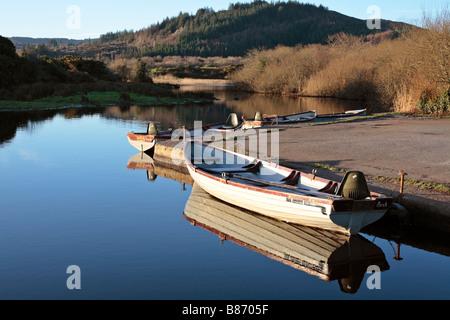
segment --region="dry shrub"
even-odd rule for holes
[[[243,88],[259,92],[282,93],[304,93],[304,89],[307,79],[325,66],[327,62],[327,49],[319,45],[312,45],[305,47],[290,47],[280,46],[271,50],[253,50],[247,56],[243,68],[231,76],[232,80]]]
[[[442,10],[434,17],[424,15],[422,24],[423,28],[413,29],[405,33],[399,43],[399,53],[397,59],[403,58],[406,62],[401,66],[403,73],[403,81],[401,90],[396,90],[396,94],[392,104],[395,111],[410,112],[417,112],[418,104],[425,95],[432,101],[437,101],[450,89],[450,16],[448,8]],[[435,113],[439,108],[434,110],[432,105],[428,112]]]
[[[367,98],[373,79],[372,62],[366,52],[359,51],[355,52],[347,52],[334,58],[325,68],[310,78],[306,87],[306,93],[309,95],[350,99],[363,99]]]
[[[281,93],[296,93],[305,95],[365,100],[378,109],[406,112],[415,112],[419,102],[427,104],[426,110],[446,110],[450,85],[450,52],[449,9],[442,9],[436,17],[424,17],[423,28],[410,28],[395,31],[401,36],[393,39],[393,32],[363,38],[340,33],[329,38],[328,45],[316,45],[299,48],[278,47],[272,50],[256,50],[249,53],[242,69],[232,76],[232,80],[242,87],[253,91]]]

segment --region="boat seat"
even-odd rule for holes
[[[317,191],[324,193],[333,194],[337,193],[336,192],[336,188],[337,190],[338,184],[336,182],[330,181],[325,187]]]
[[[230,114],[226,122],[222,128],[223,129],[234,129],[238,127],[239,126],[239,122],[238,117],[236,113],[231,113],[233,114]]]
[[[282,183],[288,185],[294,186],[298,184],[299,180],[301,175],[300,172],[296,171],[292,171],[290,175],[287,177],[281,180]]]

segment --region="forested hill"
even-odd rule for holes
[[[211,9],[199,9],[195,15],[183,13],[176,17],[172,18],[137,32],[130,32],[126,31],[106,34],[101,37],[98,43],[102,47],[107,47],[115,44],[127,46],[128,53],[132,55],[158,55],[165,56],[170,55],[193,56],[242,56],[250,49],[259,47],[272,48],[280,44],[290,46],[300,44],[323,43],[327,41],[328,36],[341,32],[357,35],[366,35],[375,31],[368,30],[366,21],[352,18],[330,10],[324,7],[290,1],[286,2],[269,3],[264,1],[256,1],[249,4],[231,4],[228,10],[216,12]],[[390,28],[389,23],[384,23],[384,30]]]
[[[247,4],[236,3],[229,6],[228,10],[218,11],[206,8],[198,10],[196,14],[181,13],[176,17],[170,18],[139,31],[123,31],[104,34],[99,39],[90,43],[76,46],[75,52],[64,52],[95,58],[120,54],[124,57],[129,58],[141,56],[243,56],[249,50],[255,48],[272,48],[278,45],[284,45],[291,46],[299,44],[324,43],[330,35],[343,32],[355,35],[366,35],[379,30],[368,30],[366,21],[346,16],[321,6],[300,3],[295,1],[270,3],[258,0]],[[391,28],[391,22],[382,21],[382,32]]]

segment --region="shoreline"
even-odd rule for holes
[[[341,181],[346,171],[357,170],[365,173],[370,190],[394,197],[399,204],[407,209],[409,213],[401,212],[392,213],[402,222],[445,232],[450,232],[450,193],[428,189],[426,183],[420,187],[412,183],[404,185],[404,193],[400,194],[400,185],[395,179],[399,178],[399,170],[403,170],[408,174],[407,178],[428,183],[438,183],[448,188],[450,187],[450,162],[446,156],[450,151],[450,144],[441,145],[450,135],[450,119],[441,119],[406,116],[395,114],[376,118],[316,126],[298,125],[280,130],[280,165],[305,172],[311,172],[316,168],[318,176],[336,181]],[[155,157],[167,158],[170,163],[174,155],[176,160],[182,159],[182,150],[173,150],[179,142],[164,142],[155,146]],[[417,150],[417,145],[423,145],[426,151]],[[380,179],[385,177],[390,179]]]
[[[165,75],[167,76],[160,76],[152,78],[155,84],[167,84],[187,86],[232,86],[233,84],[232,80],[222,79],[217,79],[183,78],[179,78],[172,76]]]
[[[78,94],[65,97],[61,96],[53,96],[39,99],[32,101],[16,101],[0,100],[0,112],[5,111],[22,111],[45,110],[77,108],[104,107],[120,105],[157,106],[164,106],[190,104],[194,103],[199,104],[215,102],[215,98],[205,98],[185,95],[184,97],[166,97],[162,96],[158,97],[132,93],[127,93],[129,99],[121,100],[121,93],[117,91],[98,92],[94,91],[86,94]]]

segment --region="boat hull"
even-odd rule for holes
[[[156,139],[154,136],[141,134],[127,133],[127,137],[130,144],[138,150],[142,152],[146,152],[150,150],[154,147],[156,143]]]
[[[310,111],[294,114],[280,116],[276,115],[271,116],[267,115],[264,115],[264,122],[266,122],[282,124],[298,123],[312,121],[317,118],[317,113],[314,109],[313,111]]]
[[[287,201],[288,197],[279,195],[262,194],[258,191],[246,190],[229,184],[212,182],[211,179],[198,174],[191,168],[189,168],[190,173],[196,183],[203,189],[213,196],[221,200],[239,207],[271,217],[282,221],[344,233],[354,235],[358,234],[362,228],[375,222],[384,216],[386,210],[373,211],[375,210],[336,212],[332,210],[332,206],[324,204],[310,205],[306,205],[300,201]]]
[[[298,224],[354,235],[359,233],[362,228],[373,223],[383,217],[392,204],[392,198],[384,198],[356,201],[341,198],[342,202],[329,199],[338,197],[331,195],[319,199],[314,197],[286,191],[277,190],[241,183],[210,174],[194,165],[188,160],[186,164],[193,179],[200,187],[213,196],[221,200],[236,206],[286,222]],[[338,202],[345,205],[338,208]]]
[[[353,110],[341,113],[331,114],[326,114],[318,115],[317,118],[320,119],[339,118],[343,118],[359,116],[365,115],[367,113],[367,109],[362,109],[358,110]]]

